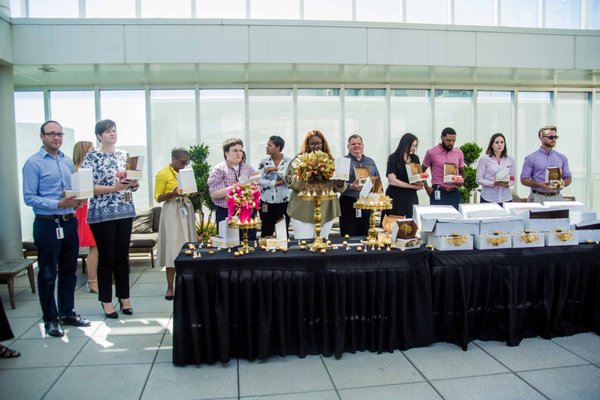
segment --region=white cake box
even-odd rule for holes
[[[143,154],[138,156],[131,156],[127,158],[126,163],[126,171],[127,175],[125,179],[128,180],[135,180],[139,181],[143,179],[143,172],[144,158]]]
[[[552,232],[545,232],[545,246],[556,246],[577,245],[579,244],[578,237],[578,231],[570,231]]]
[[[215,236],[211,237],[211,243],[213,247],[228,248],[235,247],[240,245],[239,236],[238,238],[232,237],[223,238],[223,237],[222,237]]]
[[[180,169],[177,175],[178,188],[182,194],[189,194],[198,192],[196,180],[195,175],[192,168],[183,168],[185,169]]]
[[[435,249],[443,251],[462,250],[473,250],[473,235],[463,235],[465,234],[455,236],[451,235],[447,236],[429,236],[430,243]]]
[[[74,196],[78,199],[88,199],[94,197],[93,188],[93,178],[92,169],[86,168],[80,168],[77,172],[73,173],[71,177],[71,190],[65,190],[65,197],[69,197]]]
[[[469,219],[452,219],[438,218],[432,233],[435,236],[442,236],[458,234],[461,235],[474,235],[479,233],[479,220]]]
[[[406,250],[418,248],[420,247],[422,243],[422,239],[418,238],[413,238],[409,239],[397,239],[392,241],[392,242],[398,249],[402,250]]]
[[[586,207],[583,203],[575,201],[547,201],[542,204],[550,209],[556,209],[554,208],[565,209],[569,209],[569,214],[570,224],[573,225],[578,224],[583,222],[592,221],[597,219],[597,214],[592,208]]]
[[[507,215],[503,217],[481,218],[479,222],[479,234],[483,235],[485,234],[504,233],[508,233],[510,234],[524,231],[524,219],[519,216],[515,216]]]
[[[504,233],[506,234],[490,235],[474,235],[474,248],[481,250],[495,249],[510,248],[512,247],[512,235]]]
[[[512,247],[515,248],[545,247],[545,237],[544,233],[537,232],[533,232],[527,233],[522,232],[520,233],[512,234]]]
[[[503,207],[509,214],[514,215],[519,215],[525,218],[529,218],[529,210],[547,209],[540,203],[516,202],[504,202]]]
[[[413,208],[413,213],[414,219],[418,226],[421,232],[432,232],[438,218],[453,219],[462,219],[462,215],[452,206],[446,205],[437,205],[421,206],[415,205]]]
[[[556,231],[570,231],[569,210],[563,209],[546,209],[541,210],[530,210],[530,214],[529,219],[524,219],[524,226],[526,230],[533,231],[547,232]]]
[[[482,203],[478,204],[459,204],[459,210],[462,215],[466,218],[495,217],[507,216],[508,212],[496,203]]]
[[[594,220],[581,223],[574,226],[578,235],[579,243],[600,242],[600,220]]]

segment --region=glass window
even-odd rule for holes
[[[494,25],[494,0],[454,0],[455,14],[455,24],[460,25]]]
[[[73,130],[73,142],[84,141],[89,141],[96,144],[94,132],[94,127],[96,122],[95,111],[95,100],[93,91],[50,91],[51,118],[59,122],[65,128],[69,128]]]
[[[149,176],[153,185],[157,172],[168,165],[171,161],[171,150],[175,147],[183,147],[187,149],[197,143],[196,134],[195,90],[152,90],[150,95],[151,105],[151,153],[152,163]]]
[[[200,90],[200,126],[201,142],[208,146],[210,150],[208,161],[212,167],[223,160],[222,143],[229,138],[239,138],[243,140],[246,148],[248,145],[245,140],[245,117],[244,90],[238,89],[230,89],[216,90],[209,89],[205,90]]]
[[[375,160],[379,172],[381,176],[385,176],[386,164],[388,153],[387,136],[388,138],[386,95],[386,89],[346,89],[345,106],[345,133],[343,136],[343,146],[340,153],[334,154],[337,157],[348,153],[347,146],[347,140],[350,135],[355,134],[361,135],[363,139],[365,155]],[[387,181],[383,179],[382,183],[387,187]]]
[[[588,0],[587,28],[596,30],[600,29],[600,0]]]
[[[86,18],[136,18],[135,0],[86,0]]]
[[[435,115],[434,144],[438,144],[442,130],[446,127],[452,127],[457,132],[456,145],[458,147],[465,143],[475,141],[475,136],[473,130],[473,115],[472,98],[473,92],[469,90],[435,90]]]
[[[171,0],[167,1],[161,0],[141,0],[141,14],[142,18],[191,18],[191,4],[190,0]]]
[[[196,16],[199,18],[236,18],[241,19],[246,18],[246,0],[221,0],[217,1],[211,0],[196,0]]]
[[[142,155],[146,157],[144,164],[144,180],[140,184],[140,188],[134,195],[134,203],[137,210],[144,210],[149,208],[150,180],[154,180],[150,175],[150,170],[148,165],[147,148],[145,98],[145,93],[143,90],[113,91],[108,90],[100,92],[101,104],[101,119],[110,119],[116,122],[118,135],[117,148],[127,151],[130,156]]]
[[[56,0],[52,1],[42,0],[29,0],[29,17],[36,18],[79,18],[79,0]]]
[[[356,0],[356,19],[360,21],[368,21],[401,22],[401,0]]]
[[[581,0],[546,0],[545,5],[545,28],[581,29]]]
[[[299,19],[300,15],[300,7],[299,0],[251,0],[251,18],[256,19]]]
[[[22,239],[27,240],[33,237],[32,232],[34,216],[32,208],[24,204],[22,186],[22,168],[27,159],[33,154],[39,151],[41,145],[40,134],[40,126],[45,121],[44,108],[44,97],[42,92],[14,92],[15,112],[17,156],[18,170],[20,207]],[[62,146],[71,153],[72,146]]]
[[[586,178],[588,165],[587,148],[589,144],[588,139],[590,137],[588,93],[563,93],[559,92],[557,95],[557,127],[560,138],[557,142],[556,150],[566,155],[569,161],[569,165],[572,175],[572,183],[561,192],[565,195],[575,196],[576,200],[587,203],[587,191],[588,183]]]
[[[265,150],[268,139],[271,135],[277,135],[282,137],[286,144],[284,148],[284,153],[292,158],[295,154],[294,147],[294,117],[292,89],[255,89],[249,91],[249,119],[250,143],[245,145],[249,163],[257,168],[260,160],[266,157]]]
[[[448,0],[405,0],[406,8],[406,22],[413,23],[449,24],[449,19]]]
[[[309,20],[352,20],[352,0],[330,0],[326,1],[318,0],[304,0],[304,19]]]
[[[600,113],[600,92],[595,92],[596,99],[594,107],[595,119],[596,123],[595,128],[595,132],[592,132],[591,137],[592,159],[591,157],[592,178],[593,182],[592,205],[593,209],[598,213],[600,213],[600,135],[598,134],[600,131]]]
[[[506,139],[507,153],[517,162],[514,152],[516,145],[513,132],[513,117],[512,92],[500,91],[479,91],[477,94],[477,141],[480,147],[484,149],[481,155],[485,154],[491,136],[495,133],[502,133]]]
[[[540,142],[538,136],[538,132],[541,127],[552,124],[552,114],[551,109],[552,97],[550,92],[519,92],[517,97],[518,101],[518,121],[517,148],[515,160],[517,165],[517,181],[518,193],[520,197],[527,197],[530,193],[530,189],[520,184],[520,178],[521,168],[525,157],[535,151],[540,147]]]
[[[504,26],[523,27],[538,27],[538,0],[502,0],[500,3],[500,25]]]
[[[428,90],[407,90],[398,89],[392,90],[391,101],[391,139],[390,154],[396,150],[402,136],[406,133],[413,133],[419,140],[417,154],[422,159],[427,149],[433,146],[431,139],[430,125],[431,117],[431,108]]]
[[[339,148],[342,141],[341,122],[341,103],[339,89],[298,89],[298,146],[295,151],[297,153],[304,138],[309,130],[317,129],[324,133],[335,157],[344,154],[345,148]]]
[[[22,7],[22,3],[24,3],[20,0],[10,0],[10,11],[11,17],[25,17],[23,8]]]

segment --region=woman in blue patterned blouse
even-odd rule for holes
[[[97,273],[98,277],[99,299],[106,317],[114,319],[119,318],[112,302],[112,281],[114,277],[116,295],[119,300],[122,312],[129,315],[133,313],[130,301],[129,286],[129,248],[132,225],[132,221],[135,216],[135,211],[132,199],[132,192],[138,189],[138,181],[126,179],[125,172],[128,153],[114,148],[117,140],[116,122],[109,120],[102,120],[96,123],[95,132],[97,139],[101,142],[100,148],[87,154],[81,167],[93,169],[94,189],[94,197],[89,201],[88,216],[88,222],[95,238],[99,253],[98,269]]]

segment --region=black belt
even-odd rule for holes
[[[544,196],[554,196],[559,195],[559,192],[543,192],[535,190],[532,189],[531,191],[532,193]]]
[[[455,190],[457,190],[457,187],[451,187],[449,188],[443,187],[439,185],[432,185],[432,188],[435,190],[439,190],[447,192],[452,192]]]
[[[57,219],[65,221],[67,221],[76,217],[77,216],[73,213],[69,213],[71,214],[57,215],[42,215],[38,214],[37,213],[36,218],[49,219]]]

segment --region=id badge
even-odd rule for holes
[[[441,193],[439,189],[436,189],[434,192],[434,199],[438,201],[442,200],[441,199]]]
[[[64,239],[64,231],[62,227],[57,227],[56,230],[56,235],[57,239]]]
[[[357,209],[355,210],[356,214],[356,218],[361,218],[362,216],[362,211],[361,209]]]
[[[264,202],[263,202],[261,206],[261,210],[263,213],[267,213],[268,211],[268,203]]]
[[[126,203],[130,203],[132,199],[132,195],[131,192],[127,191],[125,191],[124,196],[124,200]]]
[[[186,208],[184,207],[180,207],[179,209],[181,217],[184,218],[186,218],[188,216],[188,212]]]

